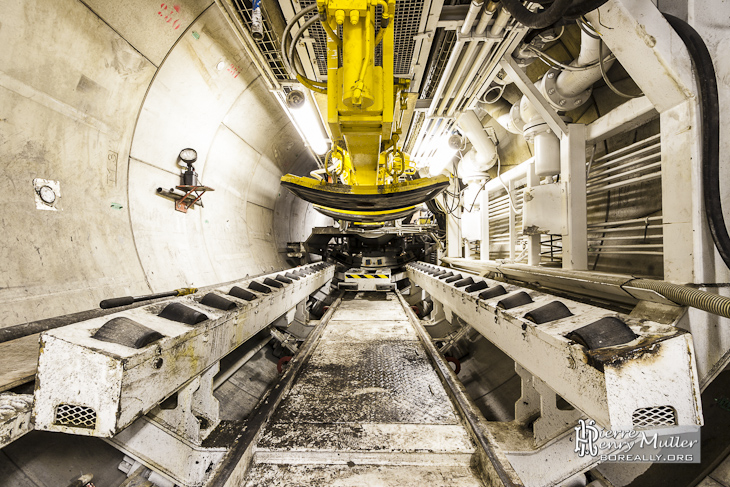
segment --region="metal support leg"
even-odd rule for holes
[[[433,308],[430,319],[422,323],[431,336],[437,339],[442,338],[454,331],[454,327],[451,319],[453,315],[450,311],[444,308],[441,302],[433,299]]]
[[[226,447],[202,447],[203,441],[219,422],[218,400],[213,396],[213,379],[220,367],[217,362],[201,375],[192,380],[177,393],[174,400],[169,400],[154,409],[147,415],[138,419],[120,433],[106,441],[121,451],[177,484],[184,486],[202,485],[209,472],[223,457],[226,451]]]
[[[527,246],[528,244],[528,265],[536,266],[540,264],[541,242],[541,234],[536,234],[534,235],[528,235]],[[540,182],[535,172],[534,162],[531,162],[527,170],[527,186],[526,191],[533,187],[539,186]]]
[[[482,192],[480,206],[481,231],[480,252],[480,260],[489,261],[489,192],[486,187]]]
[[[515,248],[517,244],[516,225],[516,213],[514,209],[512,204],[509,204],[509,259],[514,262],[515,256]],[[509,193],[507,198],[511,198],[515,205],[517,203],[513,197],[514,191],[514,183],[511,179],[508,183]]]
[[[561,139],[561,167],[562,193],[567,211],[566,218],[566,223],[562,236],[563,269],[580,270],[587,270],[587,231],[586,180],[585,133],[585,126],[580,124],[569,124],[568,129],[568,134]]]
[[[515,420],[524,423],[530,422],[539,413],[539,417],[533,424],[533,432],[538,445],[555,438],[568,429],[583,415],[578,409],[563,410],[559,409],[557,403],[557,394],[543,381],[515,362],[515,369],[521,380],[522,395],[515,405]]]

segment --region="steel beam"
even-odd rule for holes
[[[218,362],[222,358],[324,285],[334,276],[334,266],[330,264],[315,264],[297,269],[310,273],[266,294],[260,294],[250,302],[225,294],[232,288],[231,284],[216,289],[216,293],[237,304],[237,309],[224,311],[201,304],[202,295],[192,295],[89,320],[46,332],[42,335],[35,394],[34,414],[37,429],[100,437],[112,437]],[[124,317],[162,334],[160,339],[138,349],[93,338],[94,333],[111,319]],[[188,325],[157,316],[164,306],[175,301],[207,315],[208,319],[194,325]],[[58,417],[61,404],[64,410],[80,411],[88,415],[86,424],[80,424]],[[232,284],[246,289],[251,281],[263,282],[266,277],[275,278],[278,273],[251,279],[242,280]]]
[[[633,430],[637,428],[636,415],[638,410],[671,407],[675,413],[674,427],[695,427],[703,423],[700,402],[700,393],[691,335],[678,328],[611,312],[601,308],[486,279],[489,288],[503,285],[509,294],[485,300],[478,297],[479,291],[471,293],[434,277],[428,272],[441,268],[421,263],[407,265],[407,276],[437,301],[461,318],[563,398],[606,429]],[[590,350],[565,336],[572,332],[606,317],[614,317],[626,323],[637,338],[622,344]],[[554,301],[561,301],[573,315],[538,325],[527,317],[528,313]],[[529,295],[532,302],[509,309],[499,307],[500,300],[523,291]]]

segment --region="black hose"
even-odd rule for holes
[[[566,11],[572,5],[572,0],[555,0],[550,6],[539,12],[533,12],[529,10],[522,4],[520,0],[502,0],[503,7],[520,23],[531,28],[544,28],[549,26],[560,20]]]
[[[730,239],[723,214],[720,187],[719,160],[719,104],[716,77],[711,56],[704,42],[695,29],[682,20],[669,14],[663,13],[665,18],[683,41],[689,52],[697,81],[700,101],[702,149],[702,180],[704,209],[714,244],[726,266],[730,269]]]
[[[564,18],[571,20],[575,20],[586,14],[591,11],[595,10],[607,2],[607,0],[583,0],[583,1],[570,7],[566,10],[564,14]]]

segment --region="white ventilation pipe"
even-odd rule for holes
[[[586,103],[592,93],[592,85],[602,77],[598,63],[601,40],[593,38],[581,31],[581,47],[578,57],[569,65],[579,70],[570,70],[552,67],[536,85],[550,105],[558,111],[566,111],[574,109]],[[494,109],[482,103],[481,107],[489,112],[493,112],[498,123],[510,132],[521,131],[527,140],[534,140],[535,170],[538,177],[554,176],[560,174],[560,139],[549,127],[525,95],[510,109],[509,114],[505,113],[505,107],[496,103]],[[609,69],[613,63],[613,58],[604,62],[605,69]]]
[[[581,31],[581,48],[578,57],[569,66],[582,69],[576,71],[572,70],[564,70],[560,68],[551,68],[546,74],[538,85],[543,95],[556,110],[571,110],[585,104],[591,95],[593,84],[602,77],[600,68],[598,64],[601,39],[596,39]],[[604,61],[604,66],[607,71],[613,64],[614,58]]]
[[[467,179],[475,179],[484,178],[488,169],[495,165],[497,158],[497,151],[495,146],[491,139],[487,135],[481,122],[476,114],[473,110],[469,110],[458,116],[457,123],[460,129],[472,144],[472,149],[464,158],[465,164],[464,166],[468,173],[462,175]]]
[[[461,34],[465,35],[469,33],[477,16],[483,5],[484,0],[472,0],[469,7],[466,17],[461,29]]]

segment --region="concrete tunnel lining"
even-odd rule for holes
[[[6,110],[0,132],[0,151],[8,177],[2,226],[8,242],[0,256],[0,324],[7,326],[97,307],[102,298],[164,291],[185,286],[203,286],[289,267],[281,253],[288,241],[303,241],[312,226],[325,220],[304,202],[280,190],[278,179],[286,172],[307,173],[315,164],[288,118],[241,47],[232,30],[214,2],[178,1],[175,21],[166,21],[159,4],[140,2],[122,7],[114,2],[62,0],[54,3],[31,1],[4,7],[3,23],[21,27],[22,36],[0,26],[2,71],[0,78],[0,103]],[[187,146],[198,151],[197,170],[203,183],[217,189],[203,198],[205,206],[184,214],[175,211],[172,201],[156,195],[156,187],[169,188],[179,184],[178,153]],[[62,185],[58,211],[37,211],[34,204],[33,178],[56,180]]]

